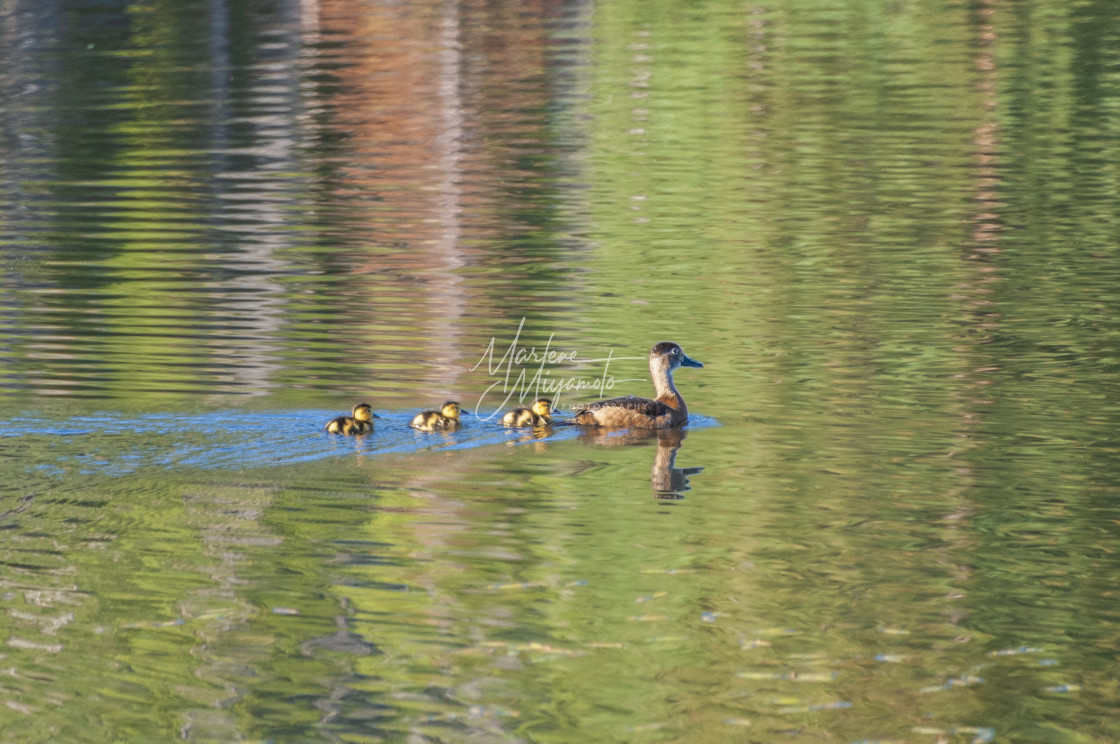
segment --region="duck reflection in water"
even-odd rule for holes
[[[703,472],[703,467],[679,468],[675,466],[676,455],[687,435],[686,429],[678,427],[667,429],[585,429],[579,440],[603,446],[641,446],[655,439],[657,445],[650,474],[650,482],[655,498],[666,500],[684,499],[684,494],[691,489],[689,476]]]

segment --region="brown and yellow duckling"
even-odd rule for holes
[[[461,425],[460,413],[470,413],[461,409],[459,403],[455,401],[449,401],[444,403],[440,410],[428,410],[418,413],[409,424],[410,427],[421,431],[445,431],[458,429]]]
[[[549,398],[539,398],[533,403],[531,408],[517,408],[506,413],[503,417],[501,422],[504,427],[516,428],[527,427],[539,427],[551,424],[552,402]]]
[[[664,341],[652,346],[649,357],[649,365],[656,396],[652,399],[635,396],[627,396],[599,401],[574,407],[575,413],[571,422],[581,425],[662,429],[685,425],[688,421],[688,410],[683,398],[675,387],[672,372],[680,366],[702,368],[703,364],[688,357],[680,346],[673,342]]]
[[[324,429],[329,433],[349,435],[359,435],[368,433],[373,430],[373,419],[379,418],[372,410],[371,406],[367,403],[360,403],[353,407],[351,416],[340,416],[327,423]]]

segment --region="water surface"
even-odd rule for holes
[[[701,3],[213,2],[8,3],[0,12],[0,154],[0,670],[2,741],[572,741],[1107,742],[1116,740],[1117,585],[1120,278],[1117,211],[1120,12],[1107,3]],[[491,415],[547,391],[563,406],[605,395],[650,393],[645,354],[656,341],[675,340],[706,366],[675,375],[694,416],[683,432],[502,431]],[[405,426],[413,413],[450,398],[475,412],[455,435],[420,435]],[[366,438],[327,436],[322,424],[366,399],[383,418]]]

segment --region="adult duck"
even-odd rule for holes
[[[572,422],[580,425],[663,429],[684,425],[688,420],[688,411],[685,401],[675,386],[673,379],[673,371],[681,366],[702,368],[703,364],[688,357],[680,346],[673,342],[664,341],[652,346],[649,357],[649,367],[656,395],[653,399],[636,396],[619,397],[576,406]]]

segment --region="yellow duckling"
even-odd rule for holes
[[[373,430],[373,419],[379,418],[372,410],[371,406],[367,403],[360,403],[352,408],[352,416],[340,416],[327,423],[325,429],[328,433],[350,435],[358,435],[365,434]]]
[[[545,426],[551,423],[552,401],[546,398],[539,398],[533,403],[532,408],[517,408],[506,413],[503,417],[501,422],[503,426],[512,428]]]
[[[461,426],[460,413],[471,413],[461,409],[457,401],[449,401],[444,403],[440,410],[428,410],[418,413],[409,424],[410,427],[421,431],[437,431],[456,430]]]

